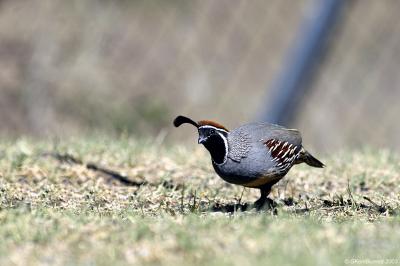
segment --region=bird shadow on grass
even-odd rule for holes
[[[245,212],[243,211],[248,211],[251,209],[253,209],[253,205],[252,204],[244,203],[229,204],[225,204],[215,203],[209,209],[210,212],[217,212],[232,213],[240,211]]]
[[[209,209],[210,212],[234,213],[236,212],[254,211],[271,211],[275,214],[277,214],[277,203],[274,201],[269,199],[262,205],[258,205],[251,203],[234,203],[230,204],[230,203],[226,204],[216,203],[212,205]]]

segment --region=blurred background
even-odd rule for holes
[[[1,0],[0,6],[0,135],[12,136],[27,135],[39,137],[82,135],[98,132],[113,135],[124,133],[136,136],[158,136],[170,141],[185,139],[192,142],[196,134],[192,128],[172,129],[172,119],[180,113],[196,119],[215,119],[230,129],[249,121],[266,120],[301,129],[307,147],[326,154],[338,149],[368,147],[400,149],[400,69],[400,1],[280,0],[257,1],[205,0],[190,1],[176,0],[139,0],[135,1],[73,0]]]

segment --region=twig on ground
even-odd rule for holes
[[[378,212],[383,213],[387,211],[387,208],[381,205],[379,205],[373,201],[368,197],[366,196],[364,196],[362,197],[373,205],[373,207],[375,207]]]

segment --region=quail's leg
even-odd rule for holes
[[[259,199],[254,203],[254,206],[258,209],[259,209],[267,202],[269,203],[270,200],[267,197],[271,191],[271,187],[266,187],[268,188],[263,187],[265,188],[260,188],[260,194],[261,194]]]

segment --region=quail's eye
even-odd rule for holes
[[[213,134],[215,134],[215,130],[213,129],[211,129],[210,132],[211,136]]]

